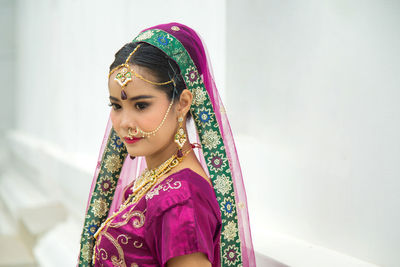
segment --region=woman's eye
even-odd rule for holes
[[[147,103],[141,102],[139,102],[135,104],[135,108],[139,110],[143,110],[149,106],[149,104]]]
[[[110,103],[109,106],[113,108],[115,110],[117,110],[121,108],[122,107],[118,104],[114,103]]]

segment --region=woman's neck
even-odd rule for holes
[[[149,170],[156,168],[159,166],[175,154],[176,154],[178,148],[176,144],[176,143],[173,142],[166,147],[155,153],[156,154],[150,155],[145,157],[146,163]],[[191,148],[190,142],[186,142],[181,150],[186,151]]]

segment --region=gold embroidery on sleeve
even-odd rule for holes
[[[108,259],[108,255],[106,251],[102,248],[102,249],[99,250],[99,253],[98,253],[102,260],[106,260]]]
[[[130,237],[127,236],[123,234],[122,234],[118,236],[116,240],[118,241],[116,242],[120,242],[120,243],[125,245],[129,243],[128,242],[130,238]]]
[[[144,247],[143,246],[143,243],[136,240],[136,241],[133,242],[134,247],[139,249],[140,248]]]
[[[136,211],[132,212],[132,217],[134,216],[140,218],[138,219],[134,219],[132,223],[132,226],[137,229],[142,227],[144,225],[145,221],[145,217],[143,213],[139,211]]]
[[[135,205],[133,205],[128,212],[127,212],[121,216],[124,220],[119,222],[112,222],[112,220],[109,224],[109,227],[116,228],[126,225],[131,219],[133,217],[139,217],[139,222],[136,218],[132,223],[132,224],[135,228],[139,228],[143,226],[145,221],[145,217],[144,212],[145,214],[146,208],[143,212],[133,209],[137,206]]]
[[[117,266],[126,267],[126,261],[125,263],[124,253],[122,248],[118,242],[118,241],[113,238],[108,232],[104,232],[103,234],[114,246],[117,249],[118,253],[118,257],[115,255],[111,256],[111,260],[113,264],[113,266]]]
[[[165,184],[161,184],[146,194],[146,200],[152,199],[154,196],[159,195],[159,191],[164,190],[162,191],[167,191],[170,189],[178,189],[181,187],[181,183],[180,181],[176,181],[171,185],[173,178],[169,178]]]

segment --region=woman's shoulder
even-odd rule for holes
[[[147,200],[155,198],[172,198],[176,195],[181,197],[185,199],[192,196],[194,194],[201,193],[207,193],[211,190],[212,192],[213,190],[210,183],[202,176],[196,172],[189,168],[184,168],[166,177],[162,181],[146,194],[146,198]]]
[[[178,205],[183,205],[187,204],[192,205],[189,201],[195,201],[197,206],[202,203],[209,206],[215,206],[216,202],[216,197],[213,189],[207,180],[202,176],[189,168],[186,168],[172,174],[167,177],[146,194],[147,210],[154,212],[155,215],[163,212]]]
[[[205,190],[209,189],[212,190],[212,186],[210,181],[208,177],[204,177],[207,175],[203,175],[199,173],[201,172],[197,170],[193,170],[192,168],[184,168],[175,173],[171,174],[168,178],[172,177],[176,180],[179,180],[185,182],[189,185],[192,185],[193,188],[202,189],[200,190]]]

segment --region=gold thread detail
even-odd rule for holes
[[[179,31],[181,29],[177,26],[173,26],[172,25],[171,30],[175,31]]]
[[[114,255],[111,258],[111,260],[114,266],[126,266],[123,250],[119,243],[112,237],[109,233],[105,232],[104,235],[114,246],[117,249],[119,258]]]
[[[136,241],[133,242],[134,247],[138,249],[143,247],[143,243],[136,240]]]

